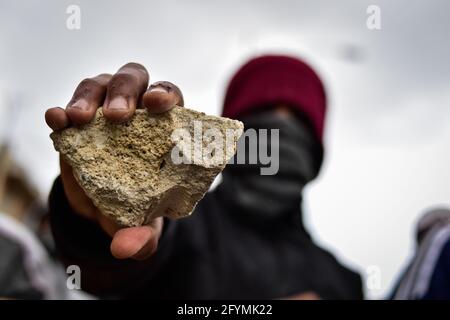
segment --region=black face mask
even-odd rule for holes
[[[272,110],[268,110],[242,119],[246,130],[251,129],[279,129],[279,138],[278,144],[273,142],[269,134],[267,139],[261,139],[258,134],[258,146],[267,144],[268,155],[273,155],[272,148],[279,148],[279,163],[278,172],[274,175],[261,175],[261,167],[266,167],[259,160],[257,164],[248,164],[250,150],[246,149],[246,164],[238,164],[235,155],[234,164],[229,164],[224,171],[222,183],[219,188],[234,213],[241,215],[257,216],[262,221],[277,219],[300,210],[303,188],[306,184],[317,176],[322,162],[322,146],[313,133],[312,129],[299,117],[282,115]],[[242,136],[239,143],[244,143]]]

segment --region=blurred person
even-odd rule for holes
[[[55,261],[44,246],[41,241],[29,227],[13,218],[8,214],[0,212],[0,251],[1,255],[0,264],[0,299],[89,299],[94,298],[79,290],[69,290],[66,284],[66,274],[58,261]]]
[[[39,232],[43,216],[46,212],[45,207],[38,198],[38,194],[24,172],[10,152],[11,142],[5,141],[0,146],[0,286],[0,298],[15,299],[47,299],[70,298],[71,296],[65,285],[66,281],[61,265],[55,262],[39,236],[48,235]]]
[[[417,237],[417,245],[416,252],[411,262],[406,270],[401,277],[394,291],[392,298],[398,300],[450,300],[450,210],[445,208],[438,208],[429,211],[419,220],[416,233]]]
[[[315,244],[302,222],[302,191],[305,185],[319,174],[323,156],[322,139],[326,109],[326,97],[323,85],[316,73],[304,61],[288,56],[263,56],[251,60],[239,69],[228,86],[223,108],[223,116],[241,120],[247,129],[279,129],[279,158],[279,172],[275,175],[260,175],[259,169],[262,165],[240,164],[228,165],[223,172],[221,183],[200,201],[191,217],[175,221],[159,217],[146,226],[122,228],[101,214],[74,179],[70,166],[60,157],[61,175],[56,180],[49,197],[50,219],[57,249],[64,263],[79,265],[82,271],[82,288],[101,297],[122,298],[186,298],[190,299],[219,298],[271,299],[276,298],[341,299],[359,299],[363,297],[361,280],[359,275],[343,266],[329,253]],[[54,130],[85,124],[93,118],[97,108],[103,106],[104,116],[113,123],[127,122],[138,107],[144,107],[153,113],[165,112],[176,105],[184,106],[182,92],[171,82],[157,82],[148,87],[149,74],[141,64],[129,63],[122,67],[115,75],[105,74],[82,80],[66,108],[51,108],[45,113],[46,122]]]

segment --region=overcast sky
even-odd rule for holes
[[[58,171],[57,160],[43,118],[46,107],[65,106],[78,82],[84,78],[104,72],[113,72],[128,61],[140,62],[148,67],[152,81],[169,80],[182,87],[187,107],[219,115],[226,83],[239,65],[253,55],[270,52],[290,53],[304,58],[316,68],[326,84],[329,100],[326,135],[326,158],[321,177],[308,188],[305,203],[306,221],[317,241],[335,252],[341,260],[364,274],[370,266],[377,266],[381,272],[382,287],[378,290],[367,290],[369,297],[379,297],[387,293],[414,247],[412,236],[416,220],[424,210],[435,205],[447,205],[450,201],[450,125],[450,81],[449,2],[444,0],[424,1],[227,1],[165,1],[157,3],[148,1],[31,1],[1,1],[0,8],[0,139],[9,141],[15,154],[45,198]],[[367,8],[371,3],[381,8],[381,31],[366,28]],[[69,30],[66,26],[68,5],[78,5],[81,10],[81,30]]]

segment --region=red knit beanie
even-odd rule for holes
[[[222,114],[226,117],[238,119],[242,116],[256,109],[278,105],[285,105],[293,108],[306,116],[318,138],[322,141],[326,103],[326,98],[323,85],[319,77],[307,64],[296,58],[285,56],[268,55],[252,59],[240,68],[230,82],[226,94]]]

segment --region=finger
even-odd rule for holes
[[[75,91],[71,100],[67,105],[66,112],[72,124],[77,125],[85,124],[91,121],[95,114],[98,107],[101,106],[105,98],[107,85],[112,76],[108,74],[102,74],[93,78],[87,78],[80,82],[80,83]]]
[[[149,225],[138,227],[134,227],[121,229],[116,232],[111,243],[111,252],[113,256],[119,259],[133,258],[142,259],[149,257],[156,250],[158,241],[162,230],[162,219],[156,219],[153,225]]]
[[[175,106],[175,105],[184,106],[184,102],[182,94],[180,89],[175,85],[169,82],[165,81],[153,83],[145,93],[143,97],[143,103],[146,108],[152,113],[161,113],[169,110]]]
[[[69,126],[70,122],[68,117],[64,109],[58,107],[54,107],[47,110],[45,114],[45,120],[48,126],[54,131],[61,130]]]
[[[119,123],[126,121],[133,115],[140,97],[144,92],[148,85],[149,79],[149,75],[146,69],[142,65],[135,63],[129,63],[120,68],[119,70],[112,78],[108,84],[106,97],[103,110],[105,117],[112,122]]]

